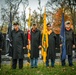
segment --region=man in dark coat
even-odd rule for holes
[[[74,43],[75,45],[74,41],[75,43],[74,38],[74,33],[72,29],[71,30],[71,25],[70,21],[66,21],[65,24],[65,32],[66,44],[66,53],[68,56],[68,60],[69,66],[73,66],[72,59],[72,48],[75,47]],[[63,60],[61,60],[62,66],[65,66],[65,59]],[[62,46],[61,44],[60,46]]]
[[[0,69],[1,67],[1,56],[2,46],[3,36],[1,32],[0,33]]]
[[[31,64],[31,68],[35,68],[33,67],[37,68],[38,59],[39,55],[39,50],[41,47],[41,34],[40,30],[37,29],[37,24],[33,24],[31,31],[31,48],[30,52],[31,56],[30,54],[31,62],[30,60]]]
[[[15,69],[16,69],[17,63],[17,58],[19,61],[19,69],[22,69],[23,67],[23,60],[24,56],[25,42],[25,36],[23,31],[19,29],[19,23],[15,22],[17,23],[14,23],[14,30],[12,30],[12,36],[11,34],[12,42],[12,47],[13,51],[12,60],[12,68]]]
[[[48,45],[47,52],[46,63],[46,67],[49,67],[49,59],[51,59],[51,66],[54,67],[56,54],[55,50],[56,46],[56,34],[52,31],[51,24],[49,23],[47,24],[47,28],[48,40]]]

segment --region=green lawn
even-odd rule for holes
[[[45,65],[41,64],[38,65],[38,68],[33,68],[33,69],[26,65],[24,65],[24,68],[20,70],[21,69],[16,68],[18,69],[12,70],[10,65],[2,65],[2,69],[0,71],[0,75],[76,75],[76,62],[74,62],[74,66],[73,67],[69,67],[67,63],[66,67],[63,67],[59,64],[61,63],[56,63],[55,67],[54,68],[50,67],[51,68],[46,68]]]

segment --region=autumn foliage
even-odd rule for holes
[[[62,19],[62,15],[63,11],[62,8],[59,8],[55,14],[53,16],[53,29],[56,34],[60,34],[61,23]],[[65,21],[70,21],[72,26],[71,26],[73,29],[72,20],[71,16],[67,13],[64,12],[64,15]]]

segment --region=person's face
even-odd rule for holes
[[[17,30],[19,29],[19,25],[14,25],[14,29]]]
[[[37,29],[37,25],[35,25],[32,27],[34,31],[35,30]]]
[[[47,29],[48,31],[51,30],[51,26],[47,26]]]
[[[70,28],[70,24],[66,24],[65,27],[66,29]]]

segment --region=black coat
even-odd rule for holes
[[[47,59],[55,59],[56,55],[56,50],[55,52],[56,44],[56,35],[53,31],[49,36],[48,34],[48,44],[47,55]]]
[[[25,47],[25,36],[23,31],[21,30],[17,31],[17,33],[14,29],[12,32],[12,36],[11,34],[12,38],[12,44],[13,54],[12,58],[15,59],[22,59],[24,56],[24,52],[23,47]]]
[[[2,49],[3,43],[3,36],[1,32],[0,33],[0,49]]]
[[[1,32],[0,33],[0,49],[1,49],[2,49],[3,43],[2,45],[3,41],[3,36]],[[0,50],[0,65],[1,63],[1,50]]]
[[[65,34],[66,38],[65,36],[66,40],[66,51],[67,55],[72,55],[72,47],[75,41],[74,40],[74,33],[72,29],[68,31],[66,30],[65,29]]]
[[[38,58],[39,56],[39,48],[38,48],[40,44],[41,46],[41,34],[40,30],[37,29],[33,32],[31,29],[31,53],[30,51],[31,55],[31,58]]]

